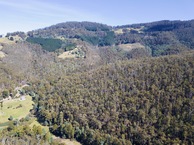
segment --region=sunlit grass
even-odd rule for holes
[[[20,119],[27,116],[30,112],[30,109],[34,108],[33,107],[33,102],[31,97],[30,96],[26,96],[26,100],[20,101],[19,98],[17,99],[8,100],[3,102],[3,106],[1,110],[0,111],[0,129],[1,127],[1,126],[6,127],[7,121],[8,123],[8,119],[11,115],[13,118],[14,119]],[[20,106],[22,107],[19,107]]]

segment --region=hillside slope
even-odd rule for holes
[[[52,132],[57,135],[62,137],[75,138],[84,144],[98,144],[101,142],[109,144],[117,142],[116,144],[175,144],[189,144],[193,142],[194,119],[193,108],[194,83],[193,77],[194,55],[193,51],[185,54],[151,59],[147,59],[128,61],[120,61],[114,64],[110,64],[88,72],[70,76],[61,76],[55,79],[50,82],[35,83],[31,89],[37,94],[35,98],[37,106],[36,110],[36,114],[40,121],[49,125]]]
[[[89,22],[71,22],[63,23],[55,25],[42,29],[35,31],[28,32],[28,36],[32,37],[55,38],[63,38],[72,40],[73,39],[77,39],[88,42],[93,45],[101,47],[104,46],[110,46],[114,45],[118,46],[121,44],[128,44],[139,43],[145,47],[151,48],[152,56],[157,56],[171,54],[175,54],[185,50],[192,49],[194,48],[194,38],[193,40],[194,32],[194,20],[189,21],[161,21],[149,23],[138,24],[128,25],[113,27],[102,24]],[[136,49],[136,47],[133,48]]]
[[[84,22],[68,22],[55,25],[26,33],[20,32],[10,33],[0,41],[0,53],[4,55],[0,59],[0,100],[14,93],[14,88],[27,83],[30,86],[25,88],[24,92],[32,97],[34,104],[30,114],[35,116],[41,124],[47,126],[50,130],[50,132],[61,138],[75,139],[86,145],[103,145],[108,144],[119,145],[142,144],[193,144],[194,128],[194,54],[194,20],[189,21],[162,21],[150,23],[129,25],[113,27],[98,23]],[[32,130],[25,126],[24,120],[13,120],[8,128],[3,130],[0,137],[5,137],[10,143],[15,144],[14,140],[19,140],[18,143],[24,143],[25,140],[34,143],[38,140],[46,144],[51,143],[50,133],[42,132],[40,128],[36,127]],[[0,139],[1,142],[6,140]],[[14,125],[14,121],[18,124]]]

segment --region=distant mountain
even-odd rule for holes
[[[194,20],[186,21],[171,21],[165,20],[156,22],[127,25],[119,26],[114,27],[103,24],[91,22],[69,22],[57,24],[52,26],[41,29],[30,31],[26,34],[22,32],[9,33],[6,37],[13,41],[17,42],[21,41],[21,40],[40,45],[44,50],[51,52],[56,52],[60,58],[65,58],[62,56],[67,56],[62,52],[67,52],[74,53],[74,49],[78,47],[76,50],[76,55],[72,55],[67,57],[87,57],[90,55],[87,55],[89,50],[95,51],[95,55],[100,55],[102,60],[106,60],[110,62],[115,59],[114,55],[117,59],[121,59],[125,58],[129,59],[134,58],[156,56],[176,54],[192,49],[194,49]]]
[[[46,28],[28,32],[28,36],[31,37],[53,38],[59,37],[62,38],[67,38],[71,39],[75,38],[86,41],[94,45],[112,45],[110,44],[103,44],[102,40],[106,39],[107,34],[108,35],[112,28],[109,26],[102,24],[90,22],[65,22],[67,23],[62,23],[48,27]]]
[[[127,45],[125,47],[124,44],[139,44],[143,45],[147,49],[141,50],[146,51],[150,51],[152,56],[156,56],[172,54],[176,54],[181,52],[185,50],[194,49],[194,20],[186,21],[171,21],[165,20],[161,21],[149,23],[136,24],[119,26],[114,27],[103,24],[90,22],[69,22],[57,24],[49,27],[28,32],[26,37],[29,42],[37,43],[44,46],[40,41],[47,41],[43,39],[58,39],[59,39],[67,43],[71,45],[77,43],[81,41],[86,42],[94,46],[99,47],[109,46],[110,47],[114,46],[118,50],[123,50],[126,52]],[[59,42],[55,43],[59,43],[57,47],[51,50],[48,51],[53,51],[60,48],[63,43]],[[140,50],[135,50],[137,45],[133,45],[129,50],[138,51]],[[23,34],[20,32],[20,37],[24,38]],[[35,39],[41,39],[43,40],[33,40]],[[18,33],[14,33],[15,36]],[[127,53],[132,53],[128,51],[127,51]],[[129,56],[132,54],[127,54]],[[145,54],[146,56],[149,54]]]

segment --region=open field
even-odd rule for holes
[[[80,143],[74,140],[66,139],[62,139],[58,137],[53,137],[53,139],[58,140],[56,141],[62,143],[60,144],[71,145],[82,145]]]
[[[63,59],[68,58],[75,58],[76,57],[75,54],[70,53],[72,52],[66,51],[68,52],[64,52],[57,57]]]
[[[17,35],[16,36],[12,36],[13,40],[8,39],[8,37],[4,37],[0,38],[0,43],[3,44],[13,44],[17,42],[15,41],[22,41],[22,38]],[[0,47],[0,49],[1,49],[1,48]]]
[[[61,143],[65,143],[65,145],[82,145],[80,143],[76,141],[72,141],[69,139],[62,139]]]
[[[8,126],[9,122],[8,118],[11,116],[13,117],[13,120],[18,119],[20,119],[27,116],[29,113],[29,112],[33,107],[33,103],[32,98],[28,95],[29,96],[25,96],[25,100],[21,101],[19,98],[15,99],[8,100],[4,100],[2,109],[0,111],[0,130],[1,130]],[[39,126],[47,132],[49,131],[49,127],[47,126],[43,126],[35,119],[37,118],[32,118],[30,121],[26,122],[26,125],[29,125],[32,129],[34,125]],[[72,141],[68,139],[62,139],[53,135],[52,134],[53,139],[57,140],[58,141],[67,145],[81,145],[80,143],[76,141]],[[25,85],[20,88],[27,86]]]
[[[5,44],[14,44],[15,42],[10,40],[6,37],[2,37],[4,38],[0,38],[0,43]]]
[[[15,99],[9,100],[3,102],[3,107],[0,111],[0,129],[1,129],[7,126],[8,122],[9,122],[8,119],[11,115],[13,118],[14,119],[19,119],[25,117],[29,114],[30,109],[34,108],[33,107],[33,101],[32,101],[30,96],[26,96],[26,100],[20,101],[19,99]]]
[[[123,29],[118,29],[114,31],[116,34],[123,34]]]
[[[139,43],[133,43],[131,44],[123,44],[119,45],[119,48],[123,49],[125,51],[131,51],[133,49],[140,48],[144,48],[146,47]]]
[[[70,58],[81,58],[82,57],[83,58],[84,57],[83,52],[78,46],[77,48],[73,49],[74,50],[64,52],[57,57],[63,59]]]
[[[139,28],[128,28],[120,29],[122,28],[114,30],[115,33],[118,34],[123,34],[124,33],[124,29],[128,30],[129,31],[133,30],[138,32],[139,33],[143,33],[143,31],[142,31],[144,27],[143,26]]]

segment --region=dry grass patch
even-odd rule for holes
[[[0,38],[0,44],[13,44],[17,42],[15,41],[23,41],[23,39],[17,35],[16,36],[11,36],[10,39],[12,37],[13,39],[14,40],[10,40],[8,37],[4,37]],[[0,51],[2,49],[0,46]]]
[[[61,59],[72,58],[82,58],[86,55],[85,54],[81,49],[81,48],[78,47],[74,49],[73,50],[64,52],[57,57]]]
[[[67,139],[63,139],[56,137],[54,137],[54,141],[55,140],[61,144],[66,145],[80,145],[82,144],[74,140]]]
[[[1,51],[0,52],[0,58],[1,58],[5,57],[5,53]]]
[[[116,34],[123,34],[123,29],[118,29],[114,31]]]
[[[131,51],[132,49],[145,48],[145,46],[139,43],[133,43],[131,44],[123,44],[119,45],[119,48],[123,49],[125,51]]]
[[[80,143],[76,141],[72,141],[68,139],[65,139],[64,142],[66,145],[82,145]]]
[[[75,58],[75,55],[70,52],[72,51],[68,51],[64,52],[57,57],[63,59],[68,58]]]
[[[114,31],[116,34],[123,34],[124,33],[124,29],[128,30],[129,31],[133,30],[136,31],[138,32],[136,33],[143,33],[143,31],[142,31],[144,27],[143,25],[142,27],[138,28],[128,28],[118,29]]]
[[[137,31],[139,33],[143,33],[142,29],[145,27],[143,26],[139,28],[125,28],[130,31],[133,30]]]
[[[10,40],[6,37],[2,37],[4,38],[0,38],[0,43],[5,44],[14,44],[15,42]]]

